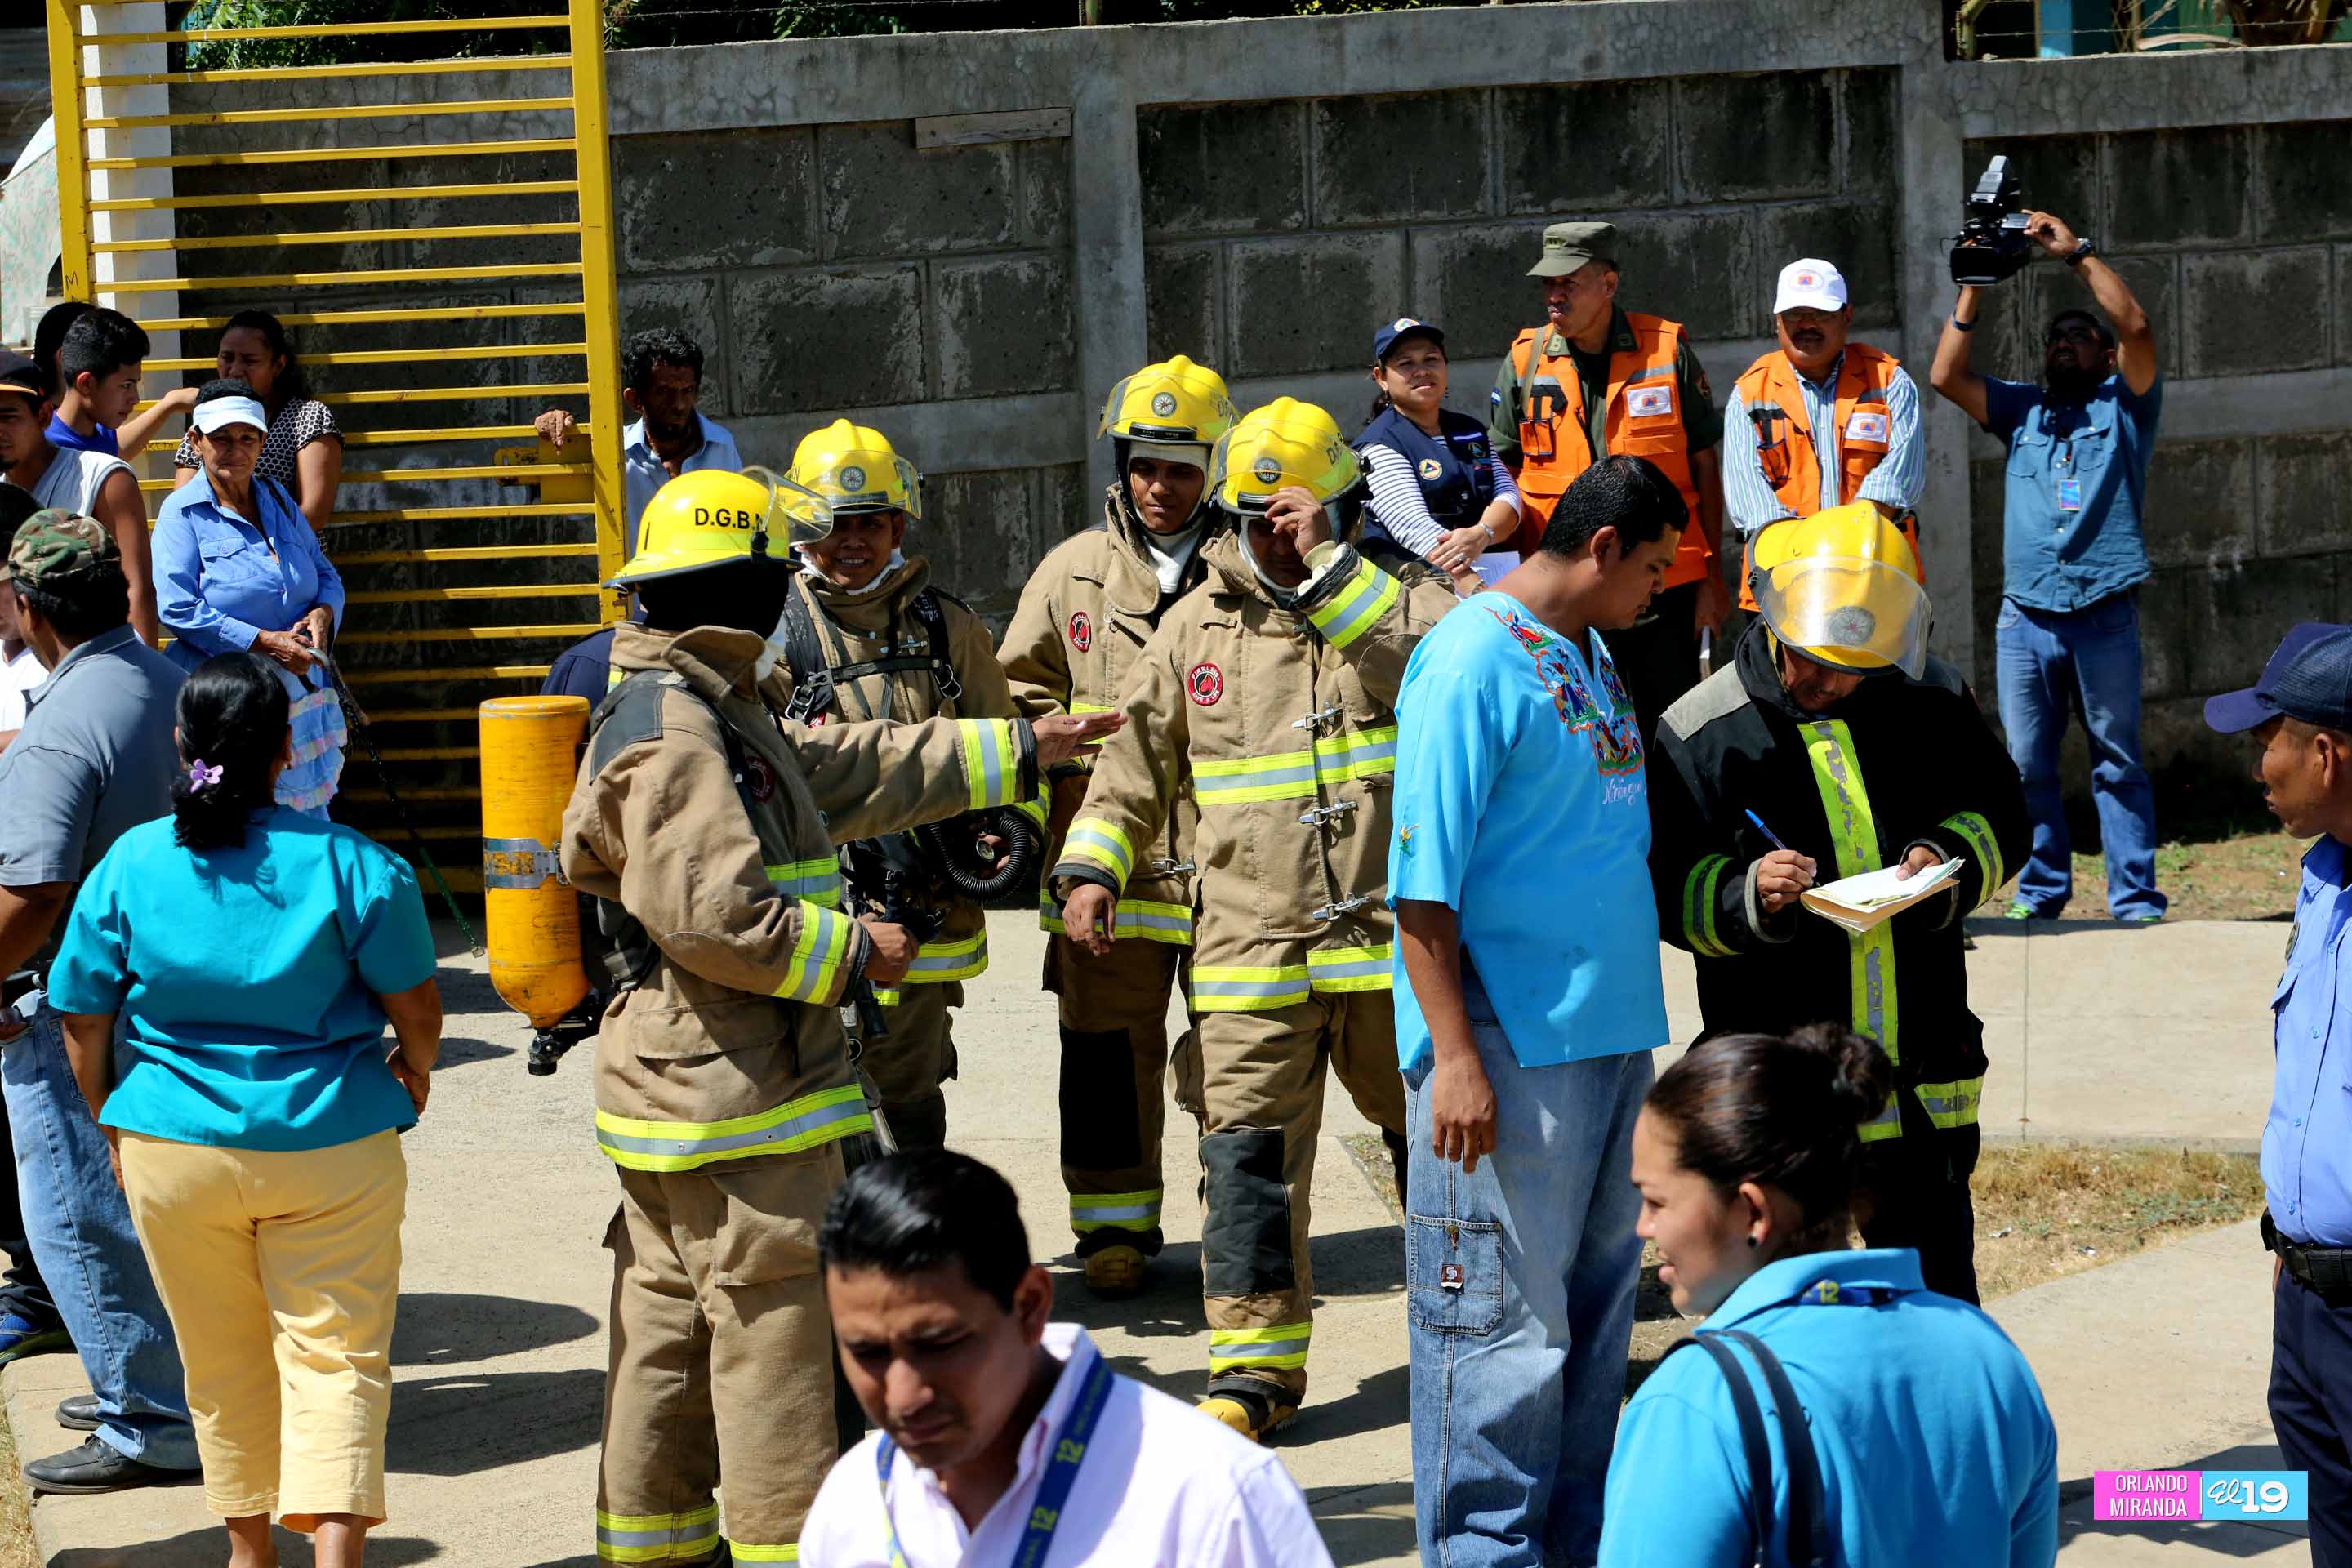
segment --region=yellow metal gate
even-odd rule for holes
[[[344,473],[325,543],[350,592],[339,651],[402,799],[460,862],[478,831],[474,704],[534,689],[556,650],[623,614],[622,599],[600,587],[620,565],[624,490],[611,187],[600,0],[571,0],[563,12],[351,24],[189,30],[121,31],[131,0],[47,0],[67,297],[107,304],[205,347],[236,309],[269,310],[297,338],[301,368],[343,429]],[[182,67],[185,46],[310,38],[416,58],[233,68],[121,69],[121,62]],[[404,844],[355,735],[343,794],[352,816],[390,844]],[[498,443],[537,440],[529,415],[544,404],[585,410],[579,437],[562,454]],[[150,358],[148,392],[214,365],[208,355]],[[467,79],[541,79],[557,94],[480,97]],[[111,113],[105,100],[156,87],[171,94],[163,113]],[[146,317],[141,296],[194,297],[194,312]],[[118,194],[152,170],[172,170],[173,194]],[[132,133],[162,131],[171,143],[121,152]],[[553,374],[508,382],[507,370],[549,362]],[[530,485],[530,500],[496,500],[491,485]],[[152,518],[172,479],[143,479]],[[335,264],[305,270],[305,252]],[[449,880],[478,889],[474,870]]]

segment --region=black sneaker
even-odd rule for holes
[[[121,1454],[95,1435],[73,1449],[24,1465],[24,1474],[35,1492],[44,1494],[87,1495],[113,1492],[179,1480],[186,1474],[145,1464]]]
[[[99,1404],[96,1394],[80,1394],[65,1399],[56,1407],[55,1419],[59,1426],[68,1430],[93,1432],[99,1429]]]

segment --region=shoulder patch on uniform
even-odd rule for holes
[[[1670,705],[1660,720],[1660,730],[1677,741],[1687,741],[1708,724],[1751,705],[1752,699],[1740,679],[1737,663],[1726,665]]]
[[[664,729],[663,715],[668,687],[679,678],[640,672],[627,678],[607,696],[593,716],[590,747],[591,774],[600,773],[619,752],[631,745],[659,738]]]

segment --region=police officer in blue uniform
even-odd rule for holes
[[[1354,444],[1366,467],[1371,496],[1367,527],[1447,571],[1465,592],[1475,591],[1478,580],[1471,564],[1490,547],[1507,546],[1521,523],[1517,488],[1482,421],[1442,406],[1450,383],[1444,333],[1435,325],[1402,317],[1380,328],[1374,336],[1372,377],[1377,389],[1372,413]]]

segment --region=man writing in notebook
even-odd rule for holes
[[[1969,1011],[1962,917],[1999,890],[2025,856],[2031,836],[2019,774],[1958,673],[1925,652],[1931,611],[1911,546],[1868,502],[1773,524],[1756,537],[1750,584],[1760,609],[1727,664],[1667,710],[1650,759],[1651,869],[1664,937],[1695,953],[1705,1034],[1787,1032],[1832,1020],[1875,1038],[1896,1066],[1898,1091],[1882,1117],[1864,1128],[1864,1169],[1855,1214],[1867,1247],[1916,1247],[1927,1289],[1976,1301],[1970,1191],[1986,1062],[1980,1022]],[[1862,931],[1850,931],[1802,906],[1806,889],[1894,867],[1907,879],[1953,858],[1962,864],[1942,889]]]

